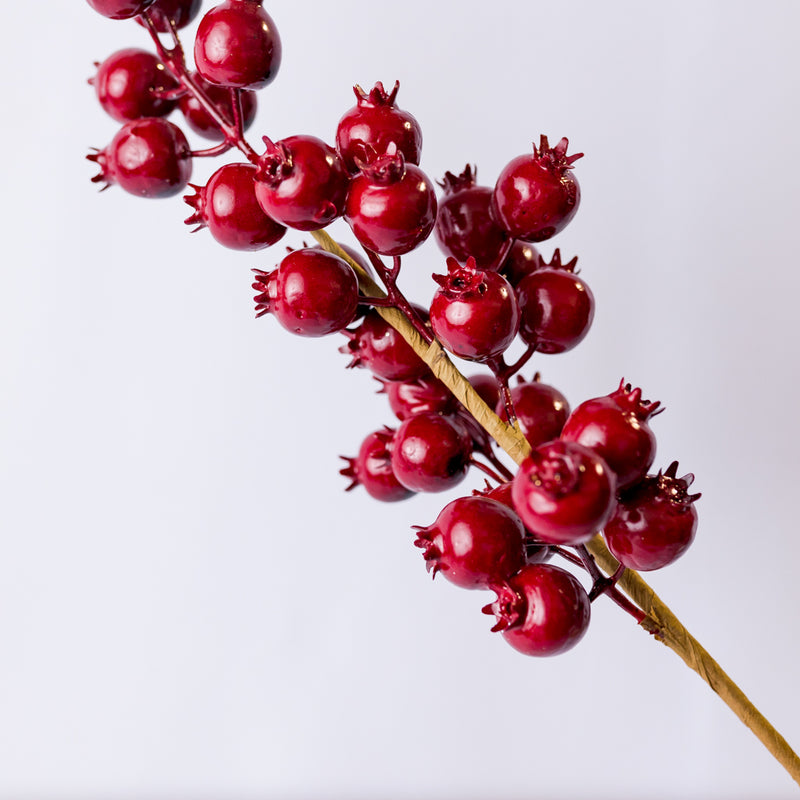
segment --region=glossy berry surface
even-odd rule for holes
[[[114,53],[99,64],[95,75],[92,80],[98,100],[106,113],[119,122],[125,122],[145,117],[166,116],[175,108],[177,101],[173,99],[164,99],[161,94],[178,88],[179,84],[167,71],[154,54],[137,48],[127,48]]]
[[[514,409],[523,434],[533,448],[551,440],[558,438],[570,413],[570,407],[564,395],[556,388],[541,382],[537,374],[531,382],[520,379],[518,384],[510,389]],[[501,399],[496,404],[496,413],[502,420],[507,421],[506,407]]]
[[[565,264],[561,264],[560,251],[556,250],[550,264],[540,263],[540,267],[520,280],[516,288],[521,314],[520,335],[528,344],[535,345],[537,352],[552,354],[561,353],[572,349],[584,339],[594,318],[595,303],[593,294],[586,283],[573,272],[577,262],[577,257]]]
[[[379,81],[368,94],[359,86],[354,87],[357,103],[339,121],[336,134],[336,147],[350,173],[358,173],[359,167],[357,161],[366,161],[368,149],[378,155],[386,154],[390,145],[403,154],[406,163],[419,164],[422,141],[422,130],[414,116],[398,107],[396,101],[399,85],[399,80],[388,94]]]
[[[548,564],[531,564],[506,581],[492,587],[498,596],[495,602],[485,607],[484,613],[495,615],[497,621],[492,631],[500,631],[510,645],[523,654],[534,656],[549,656],[561,654],[575,646],[584,635],[590,622],[591,610],[588,595],[578,579],[562,568]]]
[[[194,58],[197,71],[211,83],[235,88],[258,89],[265,87],[273,81],[280,66],[282,53],[281,41],[273,20],[262,7],[260,0],[224,0],[205,14],[198,27],[195,39]]]
[[[192,160],[189,144],[181,130],[169,121],[156,117],[137,120],[126,123],[114,137],[108,147],[86,157],[100,165],[101,173],[91,180],[108,184],[118,184],[123,190],[138,196],[150,198],[161,198],[175,195],[185,188],[191,176]]]
[[[539,242],[550,238],[563,229],[576,213],[580,200],[580,188],[571,166],[582,154],[567,156],[568,139],[562,138],[555,147],[550,147],[546,136],[542,136],[539,147],[534,147],[533,154],[522,155],[512,160],[502,171],[496,183],[493,196],[493,213],[498,222],[512,237],[531,242]]]
[[[378,377],[388,380],[404,381],[429,374],[429,368],[405,340],[400,333],[382,318],[375,309],[370,309],[358,327],[351,331],[347,331],[348,341],[339,351],[352,357],[348,367],[364,367],[370,370]],[[423,309],[415,307],[417,311],[427,316]]]
[[[287,229],[273,220],[264,213],[255,196],[255,182],[256,167],[248,163],[226,164],[215,172],[204,187],[194,186],[195,194],[183,198],[196,211],[184,222],[196,225],[200,228],[206,227],[217,242],[231,249],[251,251],[265,248],[279,241]]]
[[[459,176],[446,172],[441,185],[444,190],[443,196],[439,201],[435,233],[438,244],[447,255],[463,263],[472,256],[479,269],[498,268],[497,260],[509,235],[497,224],[491,214],[492,187],[476,185],[476,171],[468,164]]]
[[[402,154],[390,147],[387,155],[373,157],[352,180],[345,207],[345,217],[355,236],[363,246],[379,254],[393,256],[402,255],[414,249],[430,235],[436,221],[437,201],[434,186],[427,176],[415,165],[406,163]]]
[[[353,320],[358,303],[358,284],[355,274],[349,264],[336,256],[318,249],[307,248],[290,252],[281,262],[277,270],[270,273],[256,270],[257,279],[253,286],[259,293],[256,297],[257,317],[271,312],[286,329],[298,335],[310,337],[319,337],[341,330]]]
[[[460,405],[450,390],[440,381],[431,374],[404,381],[382,381],[382,390],[386,395],[393,413],[402,421],[418,413],[433,412],[447,414],[455,412]]]
[[[355,458],[343,457],[347,464],[340,472],[343,476],[350,478],[351,482],[345,491],[350,491],[362,485],[369,495],[375,499],[385,502],[395,502],[403,500],[415,494],[397,480],[392,469],[391,458],[392,441],[395,431],[388,426],[368,435],[363,441]]]
[[[525,538],[526,563],[543,563],[551,558],[553,554],[553,549],[537,538],[523,523]],[[514,511],[512,492],[512,482],[504,482],[493,488],[477,493],[483,496],[501,503]]]
[[[585,543],[605,525],[614,510],[616,483],[614,474],[599,455],[588,448],[573,442],[557,440],[536,447],[522,464],[512,484],[512,496],[515,508],[525,524],[540,540],[552,544],[577,545]]]
[[[157,31],[161,33],[170,33],[170,24],[177,30],[185,27],[193,21],[199,13],[202,5],[202,0],[155,0],[149,9],[149,15]]]
[[[524,528],[517,514],[507,506],[487,497],[479,496],[457,498],[445,506],[431,526],[417,528],[416,546],[422,549],[428,571],[435,575],[439,573],[459,587],[470,589],[486,588],[491,583],[506,579],[525,565]]]
[[[451,418],[434,413],[422,413],[411,417],[403,422],[395,434],[392,452],[392,466],[397,479],[410,490],[422,492],[440,492],[454,487],[463,480],[467,473],[472,451],[472,441],[463,428]]]
[[[501,355],[513,341],[518,331],[520,317],[518,304],[512,287],[499,273],[479,270],[471,255],[463,267],[455,258],[447,257],[448,275],[433,275],[434,279],[440,286],[431,303],[430,312],[431,325],[437,337],[448,350],[458,356],[469,360],[487,361]]]
[[[695,477],[691,474],[676,478],[678,464],[674,461],[664,473],[646,477],[621,495],[614,515],[605,527],[604,536],[609,549],[618,561],[625,567],[641,571],[655,570],[671,564],[681,556],[695,539],[698,517],[695,503],[701,494],[688,494],[688,489]]]
[[[656,438],[648,422],[649,418],[659,411],[660,403],[643,400],[641,389],[634,389],[622,379],[618,389],[608,395],[585,401],[573,410],[562,431],[561,438],[590,448],[601,456],[616,475],[618,488],[623,489],[644,477],[654,460],[656,451]]]
[[[210,141],[223,142],[226,136],[217,123],[209,114],[194,94],[187,92],[178,100],[178,106],[188,125],[195,133]],[[210,83],[196,73],[191,77],[205,93],[228,124],[233,125],[234,115],[230,89]],[[240,94],[243,128],[244,132],[251,126],[257,112],[257,95],[254,91],[242,90]]]
[[[153,0],[87,0],[90,6],[96,11],[102,15],[109,18],[118,20],[131,18],[145,11],[148,7],[152,5]]]
[[[349,184],[349,176],[335,150],[318,138],[306,135],[296,135],[274,143],[264,136],[266,150],[259,160],[255,195],[266,214],[286,226],[305,231],[317,230],[326,226],[343,213]]]

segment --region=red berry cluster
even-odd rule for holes
[[[256,91],[273,82],[281,62],[281,39],[261,0],[224,0],[201,17],[194,43],[194,67],[189,69],[178,32],[200,12],[198,0],[87,0],[94,9],[112,19],[135,18],[150,31],[156,52],[122,49],[98,64],[93,83],[102,107],[123,126],[107,147],[88,156],[101,168],[95,180],[148,198],[174,195],[189,187],[193,160],[238,148],[246,160],[224,166],[184,198],[194,211],[185,222],[207,229],[225,247],[253,251],[278,243],[288,228],[311,233],[323,247],[291,248],[272,271],[255,270],[256,308],[299,336],[317,337],[341,331],[350,366],[369,369],[379,381],[399,424],[371,432],[340,472],[377,500],[400,501],[416,493],[452,490],[474,467],[490,478],[484,489],[448,503],[431,526],[415,528],[428,569],[465,588],[494,590],[497,599],[484,607],[511,646],[529,655],[550,655],[570,649],[588,629],[591,601],[604,593],[641,621],[643,615],[614,586],[625,568],[652,570],[673,562],[692,543],[698,521],[689,476],[677,477],[677,463],[650,475],[657,445],[648,420],[661,409],[623,380],[617,390],[571,408],[560,391],[538,380],[518,377],[521,369],[535,353],[554,354],[572,350],[587,334],[594,315],[594,294],[576,271],[577,257],[564,263],[557,248],[548,262],[535,247],[561,231],[577,212],[581,195],[566,137],[552,147],[546,137],[504,166],[493,186],[479,186],[474,166],[443,176],[441,194],[420,167],[422,136],[418,120],[397,106],[398,82],[388,92],[380,82],[368,92],[355,86],[356,105],[343,114],[330,143],[303,133],[275,141],[263,135],[263,152],[256,151],[243,136],[256,115]],[[433,233],[445,256],[427,307],[411,303],[397,286],[402,260]],[[443,349],[463,360],[484,364],[488,371],[470,378],[472,402],[459,401],[434,365]],[[494,415],[523,433],[530,450],[515,475],[484,426]],[[602,575],[585,545],[601,530],[620,567],[613,576]],[[319,232],[337,218],[345,219],[363,252],[337,244]],[[177,108],[191,131],[215,144],[193,151],[182,129],[165,118]],[[554,556],[586,571],[592,583],[588,591],[572,572],[549,562]],[[509,346],[520,340],[524,353],[512,364],[505,361]]]

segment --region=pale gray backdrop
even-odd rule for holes
[[[478,610],[490,597],[429,580],[409,526],[430,523],[451,494],[384,506],[344,487],[338,454],[353,454],[366,433],[392,419],[367,372],[345,371],[338,340],[298,341],[269,318],[254,321],[249,269],[273,267],[280,253],[235,254],[181,225],[189,210],[179,200],[139,201],[114,188],[98,196],[83,154],[110,141],[117,126],[100,111],[86,82],[93,64],[122,46],[147,46],[146,33],[133,23],[105,21],[80,0],[11,4],[5,16],[2,214],[3,268],[0,289],[0,520],[0,798],[19,798],[697,798],[789,798],[797,787],[702,681],[607,602],[597,602],[591,630],[578,648],[557,660],[529,660],[508,648]],[[703,2],[652,6],[638,3],[300,3],[267,3],[284,39],[284,62],[277,82],[265,91],[251,141],[308,132],[331,140],[337,120],[353,104],[352,84],[401,81],[399,103],[417,116],[424,130],[422,167],[434,178],[475,162],[485,183],[543,132],[587,154],[575,167],[585,196],[575,222],[552,243],[579,260],[598,303],[594,329],[571,354],[532,362],[574,403],[612,390],[623,375],[669,409],[655,420],[661,466],[676,458],[697,476],[701,528],[693,550],[650,582],[790,741],[800,746],[798,583],[798,177],[797,145],[800,6],[792,2]],[[432,242],[407,259],[401,283],[415,301],[428,302],[443,260]],[[218,164],[203,163],[194,177],[201,182]]]

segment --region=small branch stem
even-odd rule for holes
[[[496,482],[496,483],[501,484],[505,482],[503,478],[499,475],[487,465],[481,461],[473,457],[472,457],[468,463],[484,472],[488,477]]]

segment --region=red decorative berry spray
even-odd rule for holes
[[[694,476],[677,477],[677,462],[652,475],[657,441],[648,421],[662,408],[623,380],[617,390],[571,408],[558,388],[519,375],[530,358],[570,351],[586,337],[594,315],[595,297],[576,269],[577,257],[563,264],[558,248],[548,263],[534,247],[564,230],[579,208],[580,191],[566,137],[551,147],[547,138],[503,167],[493,186],[478,186],[475,167],[444,175],[441,199],[421,166],[422,130],[413,115],[397,107],[398,82],[389,93],[381,82],[368,92],[355,86],[357,102],[331,129],[333,144],[303,133],[276,140],[262,135],[262,153],[244,138],[256,106],[255,94],[276,79],[283,49],[275,23],[260,0],[223,0],[201,17],[194,44],[194,70],[189,68],[178,32],[201,11],[197,0],[88,0],[93,9],[111,19],[137,19],[151,34],[155,52],[122,49],[99,64],[93,82],[100,104],[122,127],[108,146],[87,156],[101,170],[93,180],[144,197],[168,197],[189,187],[194,160],[239,150],[244,160],[220,167],[203,186],[193,184],[185,199],[193,210],[186,222],[209,231],[218,244],[252,252],[274,246],[289,228],[310,233],[318,244],[275,257],[274,269],[255,269],[256,315],[272,315],[286,330],[308,338],[342,333],[348,366],[368,369],[379,381],[399,424],[369,433],[340,473],[377,500],[391,502],[455,488],[478,469],[487,485],[448,503],[430,526],[414,526],[426,567],[462,588],[493,590],[497,598],[483,609],[495,618],[494,630],[517,651],[532,656],[555,656],[576,646],[588,628],[593,602],[607,597],[702,675],[800,784],[800,759],[635,571],[660,569],[684,554],[696,535],[698,494],[687,493]],[[412,303],[399,286],[402,263],[434,233],[444,254],[434,273],[430,308]],[[363,249],[363,259],[333,240],[323,229],[341,217]],[[215,144],[193,152],[179,124],[164,118],[177,109],[187,126]],[[465,378],[447,354],[486,366],[491,373]],[[516,342],[523,353],[510,364],[505,355]]]

